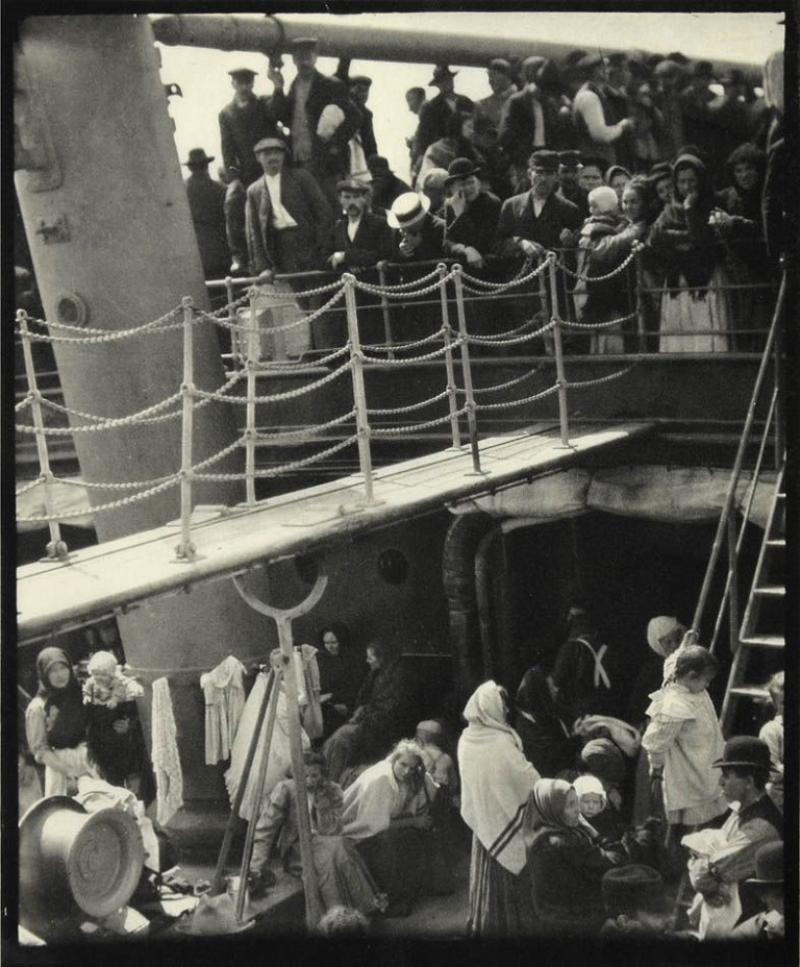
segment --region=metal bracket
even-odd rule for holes
[[[59,215],[54,220],[49,222],[44,219],[40,219],[38,227],[35,229],[36,234],[41,236],[45,244],[51,244],[69,241],[71,237],[67,219],[65,215]]]

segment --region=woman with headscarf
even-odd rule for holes
[[[655,254],[663,260],[666,271],[665,286],[661,302],[659,352],[715,352],[728,350],[728,313],[725,290],[724,253],[710,219],[715,199],[705,164],[695,155],[683,151],[672,164],[675,198],[666,205],[651,228],[649,242]]]
[[[605,918],[601,892],[601,881],[605,871],[628,862],[622,844],[602,840],[594,827],[581,816],[577,793],[567,781],[545,778],[535,784],[525,822],[525,833],[535,914],[541,931],[548,934],[586,935],[598,932]]]
[[[470,872],[470,902],[469,933],[474,937],[515,936],[532,931],[533,921],[522,829],[527,803],[539,774],[523,753],[521,738],[508,723],[509,703],[505,690],[493,681],[487,681],[478,687],[468,701],[463,714],[467,724],[459,740],[457,755],[462,785],[461,816],[473,833]]]
[[[27,706],[25,717],[26,736],[29,748],[36,761],[45,767],[44,796],[65,795],[75,790],[78,777],[89,772],[86,750],[87,715],[80,686],[77,681],[67,654],[59,647],[47,647],[38,654],[36,662],[39,687],[36,695]]]
[[[584,741],[583,737],[572,733],[568,713],[557,704],[554,696],[555,688],[542,666],[537,665],[527,670],[519,685],[515,700],[515,726],[522,743],[523,752],[541,776],[553,777],[561,771],[572,767]]]
[[[428,858],[432,853],[431,838],[433,834],[431,808],[438,789],[425,769],[423,750],[415,741],[401,740],[387,757],[362,772],[344,792],[343,834],[355,842],[358,850],[382,891],[389,897],[387,916],[407,916],[428,878]]]
[[[324,725],[322,739],[326,738],[347,721],[354,709],[355,698],[364,675],[362,662],[363,658],[355,654],[352,646],[348,627],[340,622],[335,622],[321,630],[319,637],[319,647],[316,654],[320,681],[320,698]]]

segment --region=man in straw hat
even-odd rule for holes
[[[274,136],[278,132],[276,112],[278,94],[282,97],[283,79],[278,69],[271,69],[268,76],[275,87],[275,97],[255,96],[253,89],[257,72],[244,66],[228,71],[234,92],[233,100],[220,111],[219,120],[221,147],[228,185],[225,203],[225,214],[229,248],[232,256],[231,273],[247,271],[247,253],[245,236],[244,213],[246,190],[260,175],[260,167],[253,153],[253,146],[264,137]]]
[[[194,148],[189,151],[188,160],[183,164],[190,170],[185,182],[188,200],[197,239],[205,279],[223,278],[227,273],[231,259],[226,236],[225,206],[226,190],[224,186],[210,177],[209,164],[214,160],[214,156],[207,156],[203,148]]]
[[[430,212],[431,203],[427,196],[413,192],[408,192],[396,198],[387,214],[388,225],[399,233],[398,252],[401,260],[414,261],[424,261],[442,258],[444,253],[445,224],[443,220]]]

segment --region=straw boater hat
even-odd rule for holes
[[[406,192],[396,198],[387,214],[387,222],[390,227],[397,229],[407,229],[422,221],[429,210],[431,202],[427,196],[412,192]]]

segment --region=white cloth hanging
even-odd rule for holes
[[[245,696],[243,678],[246,670],[240,661],[233,656],[228,656],[210,672],[200,676],[200,685],[204,693],[205,707],[205,762],[210,766],[229,757],[234,738],[245,704]]]
[[[183,806],[183,780],[177,742],[177,732],[168,680],[163,677],[154,681],[152,687],[152,726],[151,731],[152,745],[151,758],[156,781],[157,797],[157,822],[162,825],[166,824],[176,811]]]
[[[230,799],[232,804],[241,781],[248,752],[256,726],[259,711],[266,691],[268,676],[263,672],[258,675],[245,705],[231,751],[231,764],[224,777]],[[291,765],[288,725],[288,713],[285,691],[283,683],[279,691],[275,723],[269,754],[263,793],[266,799],[279,781],[288,777]],[[255,789],[259,764],[266,753],[265,743],[268,718],[265,714],[256,750],[239,812],[241,819],[250,820],[254,810]],[[303,687],[302,660],[295,651],[295,663],[299,663],[298,686]],[[311,747],[306,732],[301,727],[301,741],[304,749]],[[305,691],[299,695],[300,705],[305,703]]]

